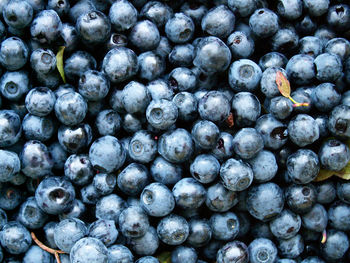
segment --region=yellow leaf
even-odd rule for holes
[[[279,90],[281,94],[285,97],[290,98],[291,88],[290,89],[290,84],[288,80],[281,71],[277,71],[276,76],[276,83]]]
[[[161,263],[171,263],[171,252],[162,252],[162,253],[157,256],[157,257],[160,262]]]
[[[320,169],[320,171],[318,175],[314,180],[314,182],[318,182],[323,181],[331,177],[335,174],[338,172],[336,172],[324,169]]]
[[[345,180],[350,180],[350,161],[343,169],[335,174],[337,176]]]
[[[56,61],[57,59],[56,65],[59,72],[62,78],[64,83],[66,83],[66,81],[64,71],[63,55],[65,47],[66,46],[60,46],[58,50],[58,52],[56,56]]]
[[[289,80],[287,79],[281,71],[277,71],[276,75],[276,79],[275,81],[277,85],[278,89],[283,96],[289,99],[294,103],[293,106],[294,107],[309,106],[309,103],[299,103],[294,100],[291,96],[291,89]]]

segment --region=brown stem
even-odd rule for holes
[[[67,253],[63,251],[50,248],[45,245],[39,240],[38,239],[34,233],[35,232],[31,232],[31,236],[35,243],[42,249],[47,252],[51,254],[54,254],[55,258],[57,262],[57,263],[61,263],[60,259],[59,254],[63,254]]]

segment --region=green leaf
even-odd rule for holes
[[[157,257],[160,262],[161,263],[171,263],[171,252],[162,252],[162,253],[157,256]]]
[[[333,175],[338,172],[336,172],[324,169],[320,169],[320,171],[318,175],[313,181],[316,182],[320,182],[325,180],[333,176]]]
[[[336,176],[341,178],[345,180],[350,180],[350,162],[348,162],[348,164],[340,171],[335,174]]]
[[[57,63],[56,61],[56,66],[61,76],[64,83],[66,83],[66,81],[64,71],[64,67],[63,58],[65,46],[60,46],[58,50],[58,52],[56,56]]]

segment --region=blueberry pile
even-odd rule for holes
[[[350,8],[348,0],[158,0],[0,0],[0,262],[13,263],[267,263],[346,263],[350,262],[350,118]]]

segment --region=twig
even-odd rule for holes
[[[47,252],[51,254],[54,254],[55,258],[57,262],[57,263],[61,263],[61,261],[59,255],[60,254],[65,254],[67,253],[63,251],[50,248],[45,245],[39,240],[38,239],[34,233],[35,232],[31,232],[31,236],[35,243],[42,249]]]

